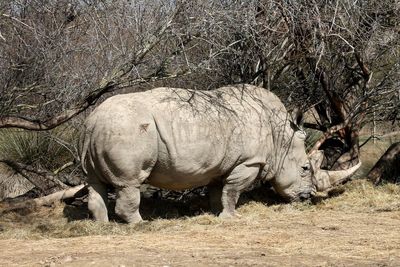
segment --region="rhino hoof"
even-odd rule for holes
[[[224,212],[224,211],[220,213],[218,217],[222,219],[226,219],[239,218],[243,216],[239,214],[236,211],[232,213],[228,212]]]

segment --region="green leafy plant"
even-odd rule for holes
[[[42,132],[37,132],[14,129],[5,129],[0,131],[0,159],[7,160],[11,160],[22,163],[44,168],[49,170],[53,170],[58,168],[65,163],[74,159],[75,151],[75,140],[77,140],[77,131],[68,126],[50,131]]]

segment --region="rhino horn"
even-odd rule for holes
[[[323,151],[314,152],[311,156],[311,161],[313,166],[314,172],[315,184],[318,191],[324,191],[347,180],[350,177],[359,169],[362,164],[360,160],[356,165],[344,170],[332,171],[324,170],[320,168],[323,158]]]
[[[316,186],[318,191],[324,191],[347,180],[350,177],[358,170],[362,163],[359,160],[359,163],[345,170],[331,171],[324,170],[320,169],[315,172]]]

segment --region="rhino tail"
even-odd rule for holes
[[[86,129],[81,133],[79,143],[79,153],[80,157],[81,165],[83,172],[87,175],[86,157],[87,155],[90,143],[90,132]]]

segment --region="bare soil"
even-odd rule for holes
[[[28,210],[12,210],[4,205],[0,210],[0,266],[194,266],[251,266],[255,265],[270,266],[400,266],[400,185],[385,185],[377,188],[364,181],[354,181],[337,189],[328,196],[321,196],[312,202],[287,204],[245,200],[238,209],[242,217],[231,220],[222,220],[212,215],[207,214],[183,216],[171,206],[156,201],[151,205],[159,205],[160,210],[166,210],[160,217],[134,226],[113,222],[105,224],[95,223],[90,220],[71,217],[71,206],[60,204],[51,207]]]

